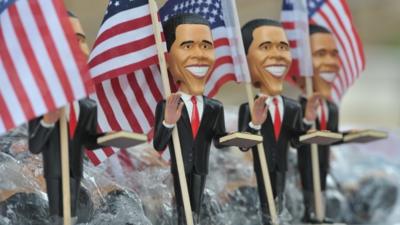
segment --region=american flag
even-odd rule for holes
[[[209,98],[215,96],[221,86],[228,81],[234,81],[239,82],[244,81],[243,74],[234,66],[233,61],[236,46],[231,45],[230,42],[231,37],[228,35],[234,33],[225,26],[224,16],[225,10],[230,10],[222,7],[221,0],[168,0],[162,8],[161,8],[159,13],[162,21],[165,21],[172,16],[178,13],[194,13],[202,16],[210,22],[214,43],[216,50],[216,62],[212,73],[206,84],[205,93]]]
[[[0,0],[0,134],[29,120],[65,105],[75,100],[83,98],[89,94],[91,81],[85,58],[81,51],[62,1],[52,0]]]
[[[283,6],[281,16],[282,24],[286,32],[289,42],[293,59],[291,67],[289,73],[288,71],[289,76],[312,76],[313,73],[312,60],[309,39],[309,28],[307,4],[306,5],[307,0],[283,0]]]
[[[158,65],[157,53],[149,8],[148,0],[110,0],[93,49],[90,55],[89,65],[96,84],[96,93],[90,97],[98,102],[98,122],[100,131],[132,131],[136,133],[149,133],[154,123],[154,113],[157,102],[163,99],[162,83]],[[119,150],[110,147],[102,150],[94,151],[87,151],[87,155],[96,166]]]
[[[352,21],[352,18],[350,10],[346,0],[307,0],[309,23],[323,26],[329,29],[334,34],[339,52],[339,57],[341,65],[341,69],[334,83],[332,97],[335,102],[339,102],[342,97],[350,86],[353,84],[365,67],[365,58],[362,44],[358,34]],[[290,4],[294,0],[286,0],[284,1]],[[283,10],[290,11],[290,8],[287,9],[283,8]]]

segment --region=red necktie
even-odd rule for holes
[[[69,130],[70,138],[72,139],[74,135],[77,124],[77,119],[76,117],[73,103],[70,104],[69,122]]]
[[[196,96],[192,96],[191,99],[193,106],[191,121],[192,131],[193,138],[196,138],[199,126],[199,114],[197,106],[197,101]]]
[[[327,130],[326,116],[325,111],[324,105],[321,99],[320,101],[321,114],[320,121],[320,130]]]
[[[277,98],[273,98],[273,102],[275,106],[274,121],[274,132],[276,141],[278,141],[280,133],[281,127],[281,120],[279,108],[278,100]]]

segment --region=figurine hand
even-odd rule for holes
[[[165,110],[164,121],[168,124],[176,124],[176,123],[179,119],[181,115],[182,109],[184,105],[184,103],[179,101],[181,96],[179,93],[172,93],[168,98],[166,102],[166,106]]]
[[[52,124],[58,121],[61,115],[61,109],[56,109],[58,110],[55,110],[44,115],[43,118],[43,122],[45,122],[47,124]]]
[[[321,94],[317,93],[315,93],[309,97],[307,101],[305,113],[305,119],[309,121],[315,121],[317,117],[317,109],[319,105],[319,102],[321,98]]]
[[[307,131],[308,134],[313,133],[319,131],[315,129],[311,129]]]
[[[267,107],[265,103],[265,102],[268,97],[269,96],[263,95],[261,95],[255,100],[253,108],[252,117],[252,121],[253,125],[260,125],[264,123],[267,117],[268,108]]]

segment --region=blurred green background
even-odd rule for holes
[[[340,123],[342,127],[365,128],[400,128],[400,122],[400,25],[400,1],[396,0],[348,0],[352,13],[354,21],[364,44],[367,62],[366,69],[361,76],[346,94],[341,103],[341,119]],[[88,38],[89,45],[92,45],[103,17],[108,0],[65,0],[66,6],[80,18]],[[281,4],[281,0],[237,0],[240,20],[242,24],[251,19],[265,17],[279,19]],[[246,100],[246,94],[243,86],[233,83],[229,83],[223,87],[216,97],[226,105],[238,105]],[[294,87],[286,86],[285,91],[286,95],[296,98],[299,92]],[[157,0],[159,7],[163,5],[164,0]]]

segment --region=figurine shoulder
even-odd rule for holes
[[[282,96],[285,106],[287,106],[293,108],[297,108],[301,109],[301,106],[299,102],[295,100],[288,97]]]
[[[205,97],[205,103],[211,106],[216,109],[221,110],[223,110],[223,104],[218,100],[210,98]]]
[[[97,107],[97,104],[95,100],[88,98],[84,98],[86,99],[83,99],[79,101],[79,105],[81,109],[85,109],[89,110],[98,108]]]

